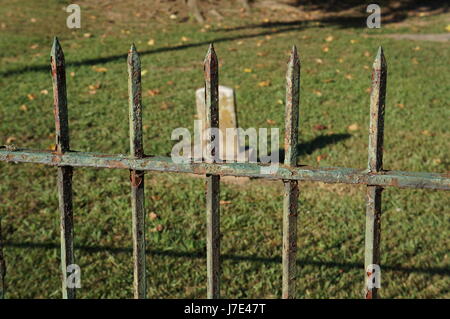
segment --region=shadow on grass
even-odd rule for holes
[[[209,45],[211,43],[219,43],[223,42],[257,37],[276,34],[293,31],[299,31],[311,26],[317,27],[336,26],[340,28],[366,28],[367,13],[363,10],[359,16],[347,15],[320,18],[310,20],[278,21],[256,24],[249,24],[233,28],[221,29],[215,31],[223,32],[253,29],[263,29],[272,28],[270,30],[252,34],[237,35],[226,37],[221,37],[205,41],[174,46],[169,46],[150,50],[138,51],[141,56],[146,55],[180,50]],[[407,0],[396,8],[389,5],[390,1],[382,1],[389,14],[383,16],[383,23],[396,22],[402,21],[408,17],[408,13],[420,10],[424,12],[429,12],[435,10],[439,11],[433,14],[448,13],[448,4],[443,5],[441,1],[436,0],[426,1]],[[316,9],[327,11],[339,11],[348,9],[360,4],[357,0],[337,1],[331,0],[329,1],[322,1],[320,5],[315,4]],[[77,66],[103,64],[113,61],[127,58],[127,54],[120,54],[106,57],[101,57],[66,63],[66,66]],[[0,76],[6,77],[29,72],[50,72],[50,65],[44,65],[28,66],[13,70],[9,70],[0,72]],[[294,44],[294,36],[291,44]]]
[[[216,38],[209,40],[195,43],[191,43],[180,45],[157,48],[157,49],[138,51],[139,55],[142,56],[152,54],[175,51],[197,47],[205,46],[205,54],[207,49],[206,46],[212,43],[219,43],[223,42],[269,35],[292,31],[297,31],[303,29],[299,26],[292,27],[289,27],[276,30],[266,31],[258,33]],[[75,66],[88,66],[92,65],[103,64],[122,59],[125,63],[128,53],[124,54],[120,54],[106,57],[101,57],[72,62],[66,62],[66,67]],[[0,72],[0,76],[6,77],[29,72],[50,72],[51,70],[50,64],[46,65],[28,66],[14,70]],[[199,57],[200,61],[203,57]]]
[[[298,157],[308,154],[310,154],[316,150],[326,147],[327,145],[334,144],[346,139],[350,138],[352,135],[345,133],[343,134],[339,134],[323,135],[316,137],[312,140],[308,142],[301,143],[297,145],[297,153]],[[282,163],[284,162],[285,153],[285,149],[279,149],[279,162]]]
[[[297,259],[298,266],[307,265],[318,267],[327,267],[336,268],[344,270],[360,269],[364,269],[364,263],[347,262],[319,261],[304,259]],[[405,267],[399,266],[383,265],[383,270],[397,271],[407,273],[420,273],[446,276],[450,276],[450,268],[428,267]],[[276,263],[282,263],[281,257],[263,257],[251,255],[247,256],[241,255],[224,254],[220,256],[222,260],[229,260],[237,262],[251,262],[267,264]],[[117,254],[122,253],[132,254],[132,247],[95,246],[75,245],[75,250],[79,250],[89,254],[104,252],[115,253]],[[194,252],[151,250],[147,249],[145,253],[155,256],[161,256],[179,258],[186,258],[195,259],[206,258],[205,253],[200,251]],[[3,247],[21,248],[26,249],[57,249],[59,252],[60,246],[58,243],[28,243],[6,242]]]

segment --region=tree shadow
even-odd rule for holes
[[[372,3],[378,4],[382,10],[382,24],[400,22],[415,13],[423,13],[433,15],[445,13],[449,11],[449,4],[439,0],[383,0],[375,2],[371,1],[347,0],[324,0],[320,1],[310,0],[298,0],[291,3],[292,8],[298,8],[303,12],[307,13],[316,11],[325,12],[329,15],[321,18],[305,20],[299,20],[286,22],[282,21],[272,21],[264,23],[254,24],[249,24],[232,28],[222,28],[217,31],[233,31],[258,28],[270,28],[284,26],[300,26],[309,23],[318,22],[343,28],[358,27],[366,27],[366,19],[369,14],[366,11],[367,6]]]
[[[140,56],[187,49],[197,47],[205,46],[211,43],[218,43],[278,34],[287,32],[303,30],[316,22],[320,22],[322,26],[331,25],[337,26],[342,28],[359,27],[366,27],[366,14],[359,16],[338,16],[315,19],[305,21],[301,20],[285,22],[284,21],[255,24],[248,24],[234,28],[220,29],[214,31],[235,31],[247,29],[255,29],[260,28],[269,30],[251,34],[235,35],[215,38],[210,40],[173,46],[163,47],[155,49],[139,51]],[[440,13],[444,12],[448,12],[448,4],[443,5],[440,1],[410,1],[404,0],[399,7],[390,9],[391,15],[382,21],[383,23],[400,21],[406,18],[408,10],[414,10],[420,8],[425,8],[429,11],[436,10],[441,8]],[[361,5],[359,1],[337,1],[330,0],[326,1],[320,1],[319,5],[317,1],[310,1],[305,7],[320,10],[333,11],[345,10],[358,5],[357,2]],[[121,59],[126,60],[128,54],[119,54],[106,57],[100,57],[73,62],[66,63],[66,66],[87,66],[99,64],[103,64]],[[0,72],[0,76],[7,77],[29,72],[50,72],[50,64],[43,65],[27,66],[18,69],[8,70]],[[383,3],[400,2],[399,1],[380,1]]]
[[[306,258],[297,259],[298,266],[309,265],[315,267],[327,267],[341,269],[345,271],[356,269],[364,269],[364,263],[348,262],[322,261],[313,260]],[[435,275],[450,276],[450,269],[445,267],[405,267],[397,265],[382,265],[383,270],[397,271],[409,274],[412,273],[421,273]],[[281,256],[269,257],[263,257],[252,255],[221,254],[222,260],[229,260],[237,262],[250,262],[266,264],[281,263],[282,261]],[[207,258],[204,251],[189,252],[172,250],[168,251],[152,249],[147,249],[145,253],[155,256],[161,256],[177,258],[198,259]],[[116,254],[124,253],[128,254],[132,254],[133,250],[131,247],[92,246],[82,245],[75,245],[75,250],[79,250],[85,253],[90,254],[105,252]],[[59,243],[29,243],[5,242],[4,247],[24,249],[55,249],[59,251],[60,247]]]

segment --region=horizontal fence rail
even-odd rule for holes
[[[299,166],[292,168],[281,164],[277,171],[271,174],[260,173],[265,164],[253,163],[174,163],[170,157],[149,156],[139,159],[131,158],[127,155],[111,155],[87,152],[67,152],[62,156],[50,151],[16,150],[7,150],[3,147],[0,151],[0,161],[42,164],[53,166],[64,166],[138,170],[149,171],[189,173],[202,175],[211,174],[226,176],[238,176],[269,179],[312,181],[330,183],[357,184],[389,187],[450,190],[450,175],[446,173],[433,173],[398,171],[391,171],[371,172],[367,169],[359,169],[335,167],[318,168],[307,166]]]
[[[370,103],[370,119],[367,169],[344,168],[340,167],[317,168],[297,164],[298,131],[300,96],[300,60],[294,45],[287,67],[286,81],[285,136],[285,160],[274,170],[265,170],[266,165],[261,163],[221,163],[217,160],[220,146],[211,147],[215,138],[208,134],[208,161],[175,163],[170,157],[145,155],[143,146],[141,88],[141,69],[139,56],[133,44],[128,55],[128,67],[130,142],[130,155],[89,153],[69,150],[69,131],[64,54],[56,37],[51,52],[51,63],[54,97],[54,109],[56,133],[56,147],[54,151],[20,149],[12,145],[0,146],[0,161],[11,163],[31,163],[57,167],[58,173],[57,187],[59,196],[61,246],[62,298],[75,298],[75,287],[68,288],[67,281],[68,268],[75,260],[73,251],[74,233],[72,197],[72,168],[81,167],[123,169],[130,169],[132,232],[133,236],[134,298],[146,298],[147,285],[145,270],[145,228],[144,175],[145,171],[189,173],[204,175],[206,182],[206,242],[207,298],[220,298],[220,176],[236,176],[280,180],[284,183],[282,269],[282,298],[296,298],[296,265],[299,182],[304,181],[366,185],[365,274],[364,279],[365,299],[378,298],[378,289],[369,283],[380,262],[381,208],[382,190],[387,187],[450,190],[450,174],[383,170],[382,162],[387,66],[383,51],[379,49],[373,67]],[[205,97],[207,126],[218,129],[219,125],[219,106],[218,101],[219,65],[217,56],[211,44],[204,61]],[[3,252],[0,224],[0,298],[4,298],[6,267]]]

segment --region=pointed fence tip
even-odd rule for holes
[[[61,51],[62,50],[59,40],[57,36],[56,35],[53,39],[52,47],[51,51],[51,55],[56,55],[57,50],[58,51]]]
[[[383,67],[386,67],[386,61],[383,48],[381,47],[383,46],[379,46],[376,57],[374,62],[373,67],[379,69]]]
[[[299,57],[298,52],[296,45],[293,45],[291,49],[291,52],[289,61],[299,62],[297,61],[299,61]]]
[[[214,45],[215,44],[211,43],[210,44],[207,51],[206,57],[208,58],[210,56],[216,55]]]
[[[136,43],[132,43],[131,47],[130,48],[130,52],[137,52],[137,50],[135,44]]]
[[[214,44],[212,43],[211,42],[209,46],[204,60],[204,64],[211,63],[212,60],[217,60],[217,56],[214,48]]]

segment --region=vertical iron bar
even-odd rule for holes
[[[4,299],[5,297],[5,281],[6,269],[6,265],[3,252],[3,246],[2,229],[2,225],[1,223],[2,219],[0,216],[0,299]]]
[[[207,278],[208,282],[207,291],[207,297],[210,299],[219,299],[220,287],[220,214],[219,210],[220,176],[216,175],[206,174],[206,202],[207,224]],[[218,60],[212,44],[211,43],[204,62],[205,92],[206,118],[207,122],[206,126],[210,128],[219,128],[219,122]],[[216,133],[216,137],[210,130],[207,137],[208,143],[210,147],[209,153],[214,163],[219,155],[219,143],[213,139],[219,137]]]
[[[145,220],[144,197],[144,171],[130,170],[131,189],[132,201],[132,223],[133,245],[134,277],[134,282],[133,286],[135,299],[142,299],[146,298],[145,253]],[[130,143],[130,152],[132,157],[141,159],[144,155],[143,144],[142,121],[141,84],[141,71],[140,58],[133,43],[128,54],[128,69],[129,79],[128,83],[129,101]]]
[[[289,299],[295,298],[296,264],[297,236],[298,197],[299,193],[298,181],[292,181],[284,180],[284,187],[283,216],[283,242],[282,265],[283,270],[282,279],[282,299]],[[293,46],[287,69],[286,78],[286,98],[285,121],[285,139],[284,143],[285,149],[285,155],[284,164],[294,168],[297,164],[298,123],[299,118],[300,64],[296,47]]]
[[[62,281],[62,294],[64,299],[75,299],[75,288],[68,288],[67,281],[67,267],[74,263],[73,238],[73,218],[72,195],[72,180],[73,168],[69,166],[58,167],[58,183],[59,204],[61,227],[61,253]],[[51,52],[51,63],[54,98],[54,110],[56,133],[56,153],[62,154],[70,150],[69,141],[68,109],[67,106],[66,81],[65,64],[64,53],[58,40],[55,36]]]
[[[368,168],[370,172],[377,172],[382,171],[384,122],[387,73],[387,65],[382,48],[380,47],[373,65],[372,82],[372,87],[370,99],[370,124],[368,154]],[[369,280],[374,280],[376,268],[370,265],[380,265],[380,245],[381,223],[381,206],[382,192],[383,188],[378,186],[367,186],[366,203],[366,223],[365,246],[365,299],[372,299],[378,298],[378,289],[375,287],[369,287]]]

